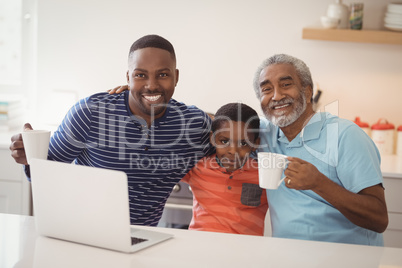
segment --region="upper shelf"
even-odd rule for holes
[[[364,30],[337,29],[311,28],[303,28],[302,38],[305,39],[321,40],[332,41],[355,42],[370,43],[393,44],[397,44],[402,45],[402,33],[398,32],[386,31]]]

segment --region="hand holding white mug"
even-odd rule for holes
[[[41,131],[33,130],[30,124],[26,123],[23,128],[23,132],[15,135],[11,137],[11,146],[10,144],[11,155],[17,163],[25,165],[29,165],[29,159],[34,158],[39,158],[46,159],[47,157],[49,145],[50,135],[50,131]]]
[[[317,190],[324,180],[328,180],[328,178],[323,174],[312,164],[299,158],[293,157],[288,157],[289,163],[284,173],[286,177],[285,178],[285,182],[287,187],[292,189],[301,190]]]

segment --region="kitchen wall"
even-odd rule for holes
[[[259,104],[253,92],[252,81],[257,66],[266,58],[276,53],[287,53],[303,59],[310,67],[315,82],[323,92],[320,102],[321,108],[330,105],[332,111],[338,110],[340,116],[352,120],[359,115],[362,120],[372,124],[383,116],[396,125],[402,124],[402,45],[394,45],[302,40],[302,28],[308,26],[320,26],[319,17],[324,15],[329,4],[336,0],[251,0],[247,1],[231,0],[207,0],[201,1],[173,0],[169,1],[153,0],[142,1],[126,0],[103,1],[99,0],[37,0],[37,81],[32,100],[38,112],[30,119],[53,123],[59,122],[70,105],[77,99],[99,91],[104,91],[126,82],[127,59],[128,49],[137,38],[150,33],[160,34],[172,42],[176,49],[180,80],[173,97],[188,104],[194,104],[206,111],[214,112],[224,103],[240,101],[249,104],[260,112]],[[381,29],[386,5],[392,1],[360,0],[364,5],[364,29]],[[345,4],[353,2],[344,0]]]

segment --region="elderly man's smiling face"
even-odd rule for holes
[[[271,122],[279,127],[286,127],[292,124],[305,112],[307,105],[306,91],[303,87],[295,69],[291,64],[284,64],[274,64],[267,67],[262,70],[259,77],[260,99],[262,109],[265,115]]]

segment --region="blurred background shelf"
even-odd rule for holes
[[[303,28],[302,37],[304,39],[319,40],[330,41],[353,42],[369,43],[392,44],[402,45],[402,32],[385,31],[369,30],[361,30],[339,29],[310,28]]]

